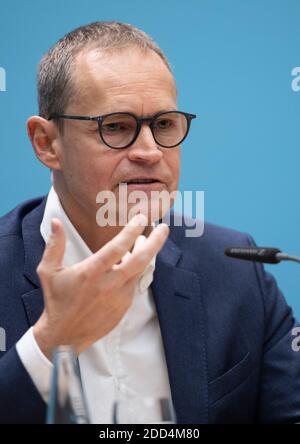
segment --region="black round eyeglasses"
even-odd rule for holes
[[[104,115],[92,117],[88,116],[67,115],[54,113],[50,115],[48,120],[63,119],[96,121],[98,123],[99,135],[104,144],[113,149],[120,149],[127,148],[135,142],[140,132],[143,122],[148,123],[155,141],[160,146],[166,148],[172,148],[177,146],[183,142],[187,136],[189,131],[192,119],[196,118],[197,115],[179,111],[163,111],[151,117],[146,117],[140,118],[132,113],[126,112],[116,112]]]

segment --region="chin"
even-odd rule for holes
[[[106,198],[98,199],[97,202],[103,204],[111,215],[111,219],[115,221],[117,225],[122,226],[126,225],[136,214],[144,214],[148,221],[148,226],[162,219],[168,212],[173,205],[176,198],[177,190],[169,191],[165,184],[162,190],[130,190],[123,194],[119,189],[115,190],[113,199],[109,202],[104,203]]]
[[[129,204],[128,206],[127,221],[131,220],[135,215],[141,213],[146,217],[148,221],[148,225],[152,225],[152,224],[157,222],[163,218],[168,212],[173,204],[169,205],[165,205],[161,202],[150,202],[145,204],[141,203],[135,205]]]

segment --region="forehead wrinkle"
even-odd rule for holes
[[[128,103],[134,102],[133,103],[145,102],[145,100],[149,101],[149,105],[157,103],[165,103],[176,104],[176,96],[173,94],[163,94],[158,90],[154,88],[153,89],[141,90],[137,91],[137,90],[128,91],[128,87],[127,89],[115,91],[107,90],[105,96],[105,102],[118,101],[124,102],[128,100]]]
[[[122,91],[123,89],[128,90],[129,87],[140,88],[143,90],[147,90],[145,88],[152,90],[159,90],[164,93],[168,90],[173,92],[175,85],[170,83],[167,81],[160,78],[155,79],[151,78],[147,79],[144,78],[140,80],[134,79],[125,82],[121,80],[116,84],[112,82],[107,82],[105,89],[110,89],[113,91],[118,89]]]

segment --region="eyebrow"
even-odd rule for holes
[[[143,118],[151,118],[156,115],[162,113],[167,112],[178,111],[178,109],[173,107],[171,108],[161,109],[150,115],[140,115],[135,113],[135,112],[127,110],[121,110],[106,112],[99,114],[90,115],[93,117],[97,117],[101,115],[107,115],[117,113],[124,113],[133,114],[138,117]]]

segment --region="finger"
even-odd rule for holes
[[[134,251],[138,249],[143,245],[146,240],[146,236],[144,235],[140,235],[136,240],[133,250]]]
[[[61,221],[57,218],[53,218],[51,222],[51,226],[52,232],[47,242],[41,262],[38,268],[38,271],[53,271],[57,269],[62,267],[65,249],[66,240],[65,235],[64,229]]]
[[[94,269],[98,273],[111,269],[113,265],[121,261],[124,256],[132,247],[138,236],[142,234],[147,224],[147,220],[145,216],[140,213],[132,218],[128,224],[122,229],[122,231],[93,255],[82,262],[82,265],[89,268],[90,270]]]
[[[143,272],[153,257],[160,251],[164,244],[169,234],[169,227],[165,224],[159,224],[151,233],[148,238],[147,238],[135,248],[131,255],[127,260],[126,263],[122,263],[118,265],[116,271],[120,271],[121,276],[127,276],[128,279],[139,274],[143,273]]]
[[[131,252],[128,251],[123,257],[124,258],[122,258],[120,263],[125,263],[131,255]]]
[[[141,245],[143,244],[146,239],[147,238],[143,235],[139,235],[136,240],[133,247],[133,251]],[[114,265],[112,269],[117,268],[120,263],[126,263],[126,261],[130,258],[132,253],[128,251],[126,253],[118,264]]]

